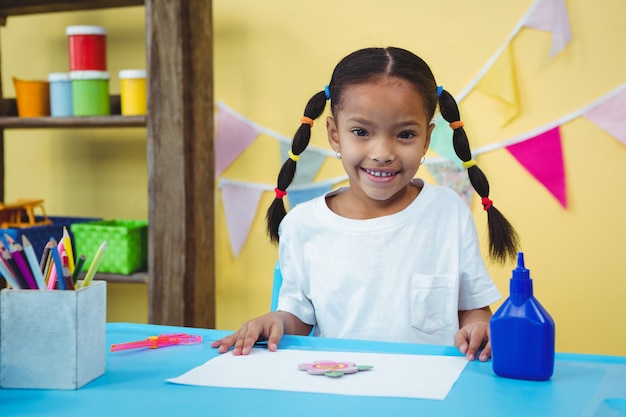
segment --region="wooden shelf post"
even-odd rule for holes
[[[168,1],[146,0],[146,17],[148,77],[148,116],[149,224],[149,319],[150,323],[211,328],[215,327],[214,185],[213,119],[212,6],[209,0]]]

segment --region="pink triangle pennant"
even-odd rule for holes
[[[552,41],[550,53],[550,57],[553,57],[561,51],[571,41],[572,37],[567,8],[564,0],[541,0],[537,7],[524,23],[524,26],[530,27],[541,30],[552,32]]]
[[[584,117],[586,118],[626,145],[626,88],[614,96],[584,113]]]
[[[545,187],[548,189],[564,208],[567,208],[567,203],[565,181],[565,175],[561,142],[560,127],[557,126],[530,139],[507,147],[506,148],[518,161],[529,172]]]
[[[222,183],[220,186],[222,194],[222,198],[230,242],[235,259],[239,254],[248,236],[251,226],[256,214],[260,198],[264,190],[258,187],[253,187],[232,183]]]
[[[259,130],[252,124],[243,119],[229,110],[219,107],[218,114],[215,142],[215,174],[218,178],[238,157],[256,138],[259,134]]]

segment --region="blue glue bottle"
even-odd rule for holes
[[[524,264],[524,256],[522,252],[518,254],[517,267],[512,272],[512,277],[510,281],[510,295],[492,317],[490,323],[493,372],[498,376],[518,379],[544,381],[550,379],[554,371],[555,348],[555,325],[553,319],[533,295],[533,286],[529,271]]]

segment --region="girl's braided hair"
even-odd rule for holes
[[[313,95],[306,105],[302,122],[294,136],[289,159],[285,161],[278,176],[276,191],[276,197],[270,206],[266,215],[268,232],[272,241],[278,242],[279,238],[278,231],[279,225],[286,214],[283,198],[295,175],[297,160],[309,143],[311,133],[312,121],[321,116],[326,106],[326,101],[331,98],[331,111],[334,115],[341,109],[344,90],[349,87],[382,78],[393,77],[402,79],[412,84],[423,98],[426,113],[429,119],[433,119],[438,103],[443,118],[450,123],[453,130],[453,143],[455,152],[468,170],[468,176],[473,187],[482,199],[483,206],[488,216],[489,240],[489,254],[495,261],[503,263],[509,258],[513,259],[516,255],[519,243],[517,234],[511,224],[493,205],[489,198],[489,184],[485,175],[472,158],[469,142],[461,121],[458,106],[453,96],[436,84],[433,74],[426,62],[414,54],[401,48],[389,47],[385,48],[367,48],[356,51],[343,58],[334,69],[329,85],[323,90]]]

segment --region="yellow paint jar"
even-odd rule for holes
[[[138,70],[129,69],[119,71],[119,76],[121,84],[121,115],[145,115],[147,112],[146,76],[146,70]]]

